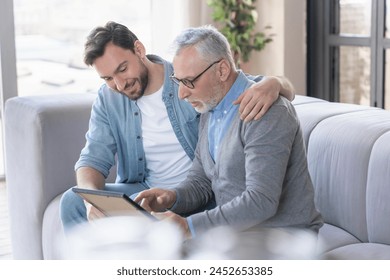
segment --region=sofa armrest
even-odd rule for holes
[[[45,209],[55,197],[76,184],[74,166],[85,143],[85,134],[87,130],[92,104],[96,97],[96,94],[83,94],[77,95],[69,94],[67,95],[19,97],[9,99],[5,105],[4,123],[5,127],[5,139],[6,177],[9,206],[12,251],[15,259],[42,259],[42,222]]]

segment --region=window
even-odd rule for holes
[[[144,44],[148,53],[154,53],[170,59],[168,48],[174,37],[180,30],[189,25],[188,17],[182,10],[189,10],[189,1],[177,0],[118,0],[112,1],[96,0],[1,0],[0,17],[0,92],[2,96],[2,101],[14,96],[57,94],[81,94],[91,92],[96,92],[103,82],[94,71],[83,63],[83,47],[86,37],[94,27],[102,25],[111,20],[119,22],[129,27],[139,38]],[[4,171],[2,149],[2,138],[0,134],[0,177],[4,177]],[[13,54],[16,47],[16,60]]]
[[[390,49],[390,35],[387,31],[387,27],[390,23],[387,19],[387,15],[389,0],[336,0],[314,1],[307,0],[308,12],[308,50],[307,81],[308,95],[315,96],[329,100],[350,103],[375,106],[390,109],[390,72],[390,68],[386,54]]]
[[[83,46],[86,36],[95,26],[103,25],[110,19],[124,24],[139,36],[143,36],[142,40],[146,45],[150,45],[151,37],[151,1],[138,1],[118,0],[112,1],[108,4],[106,0],[83,1],[43,0],[14,0],[15,36],[17,64],[18,96],[29,95],[56,94],[65,93],[78,93],[96,92],[102,82],[93,70],[83,64]]]

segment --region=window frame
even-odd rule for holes
[[[331,0],[317,1],[307,0],[307,41],[308,45],[307,58],[307,83],[308,95],[321,98],[326,100],[338,102],[340,100],[339,85],[339,67],[340,63],[339,54],[339,47],[343,46],[362,47],[366,47],[370,48],[371,55],[370,74],[370,105],[376,107],[384,108],[385,88],[384,90],[385,74],[385,51],[390,48],[390,39],[385,37],[386,0],[371,0],[371,31],[369,35],[365,36],[350,34],[338,34],[339,26],[338,0]]]
[[[3,121],[3,112],[5,102],[10,98],[14,97],[18,95],[17,88],[17,78],[16,61],[15,38],[14,24],[13,7],[13,0],[2,0],[2,7],[0,10],[0,86],[1,108],[1,117]]]

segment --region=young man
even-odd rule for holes
[[[235,69],[228,42],[224,36],[214,28],[208,26],[197,28],[191,28],[184,31],[176,40],[177,49],[173,60],[174,72],[172,78],[179,86],[179,97],[188,101],[198,112],[202,114],[199,127],[199,138],[194,161],[186,179],[177,187],[170,189],[162,189],[156,188],[142,192],[136,197],[136,201],[146,208],[155,212],[170,210],[156,216],[167,217],[178,223],[187,236],[195,236],[217,226],[229,226],[239,231],[256,230],[267,228],[302,229],[316,233],[322,224],[322,220],[314,205],[314,191],[307,167],[306,153],[299,120],[291,103],[283,97],[279,97],[266,114],[259,120],[244,122],[240,119],[238,108],[232,105],[232,101],[236,99],[254,83],[240,71]],[[205,206],[214,196],[217,207],[185,217],[177,215],[185,215]],[[205,71],[201,79],[195,84],[190,79],[200,71]]]
[[[173,72],[172,64],[155,55],[146,55],[145,47],[127,27],[114,22],[109,22],[103,27],[97,27],[90,34],[85,45],[85,63],[92,66],[105,83],[100,89],[92,110],[86,144],[75,167],[78,187],[84,188],[120,191],[130,195],[151,187],[171,188],[176,186],[185,179],[192,162],[198,137],[199,115],[190,104],[178,98],[178,85],[169,78]],[[280,93],[292,99],[294,95],[291,86],[287,80],[282,78],[267,77],[248,90],[246,97],[237,101],[241,103],[242,118],[246,120],[263,115]],[[96,208],[88,208],[88,214],[83,200],[69,189],[63,196],[61,202],[61,217],[65,231],[82,222],[102,216]],[[105,184],[105,179],[114,164],[117,164],[117,176],[115,184]],[[191,83],[196,84],[203,78],[204,72],[193,76]]]

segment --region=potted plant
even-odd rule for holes
[[[272,41],[272,35],[267,35],[263,32],[256,32],[255,29],[258,17],[255,4],[256,0],[209,0],[208,5],[213,8],[212,17],[213,19],[218,25],[220,32],[225,35],[230,44],[233,56],[237,67],[240,67],[240,63],[248,61],[253,50],[260,51],[266,46],[266,44]],[[266,26],[265,29],[270,29],[270,26]]]

